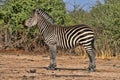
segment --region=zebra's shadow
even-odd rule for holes
[[[53,72],[54,71],[63,71],[61,70],[65,71],[63,70],[72,71],[84,71],[88,72],[87,69],[79,68],[56,68],[55,70],[51,70],[52,72],[53,73],[42,73],[41,77],[42,76],[47,76],[60,77],[91,77],[91,75],[90,75],[84,74],[86,75],[82,74],[58,74]],[[48,70],[48,67],[33,67],[36,68]]]
[[[59,67],[55,68],[55,70],[59,70],[59,71],[63,70],[74,71],[88,71],[88,69],[86,68],[66,68],[62,67]],[[32,68],[36,68],[49,70],[48,67],[30,67]],[[53,71],[54,71],[54,70],[53,69]]]
[[[79,71],[77,70],[83,71],[87,71],[87,69],[79,68],[55,68],[55,70],[59,70],[59,71],[64,70],[68,70],[77,71],[75,70]],[[48,70],[48,67],[40,67],[47,70]]]
[[[61,74],[63,75],[59,74],[48,74],[47,76],[62,77],[91,77],[91,75],[87,75],[79,74]],[[72,71],[80,71],[78,70],[83,71],[87,71],[87,69],[77,68],[56,68],[55,70],[63,71],[61,70],[65,71],[63,70]],[[42,67],[45,69],[47,69],[47,67]]]

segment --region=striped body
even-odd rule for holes
[[[73,48],[79,45],[87,45],[87,46],[91,45],[91,42],[94,38],[94,32],[91,30],[92,29],[85,25],[76,25],[76,26],[65,28],[67,27],[58,27],[60,26],[55,27],[57,26],[53,27],[54,26],[50,27],[50,25],[47,29],[51,32],[47,34],[49,34],[50,35],[45,35],[49,37],[45,37],[45,42],[49,44],[54,43],[56,43],[58,47],[65,48],[63,49],[68,49]]]

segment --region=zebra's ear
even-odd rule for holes
[[[36,9],[36,12],[40,11],[38,10],[40,9]]]
[[[40,10],[38,9],[37,8],[35,12],[38,14],[40,13]]]
[[[39,8],[39,11],[44,12],[46,10]]]
[[[39,11],[39,9],[33,9],[32,11],[33,15],[34,13],[38,13]]]

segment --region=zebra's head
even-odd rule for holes
[[[37,25],[38,21],[38,13],[39,15],[38,9],[34,9],[36,10],[33,10],[32,14],[26,21],[25,19],[24,25],[28,27],[31,27]]]
[[[40,9],[34,9],[31,16],[26,20],[25,19],[24,25],[28,27],[31,27],[37,25],[37,24],[39,20],[37,19],[42,17],[46,20],[51,24],[54,24],[54,21],[51,16],[48,15],[44,10]]]

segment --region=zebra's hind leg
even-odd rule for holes
[[[88,55],[89,59],[89,67],[88,68],[89,72],[94,72],[96,67],[95,62],[95,56],[93,48],[90,44],[89,46],[84,46]]]
[[[47,69],[50,70],[55,70],[56,68],[56,45],[49,45],[49,49],[50,57],[50,63]]]

